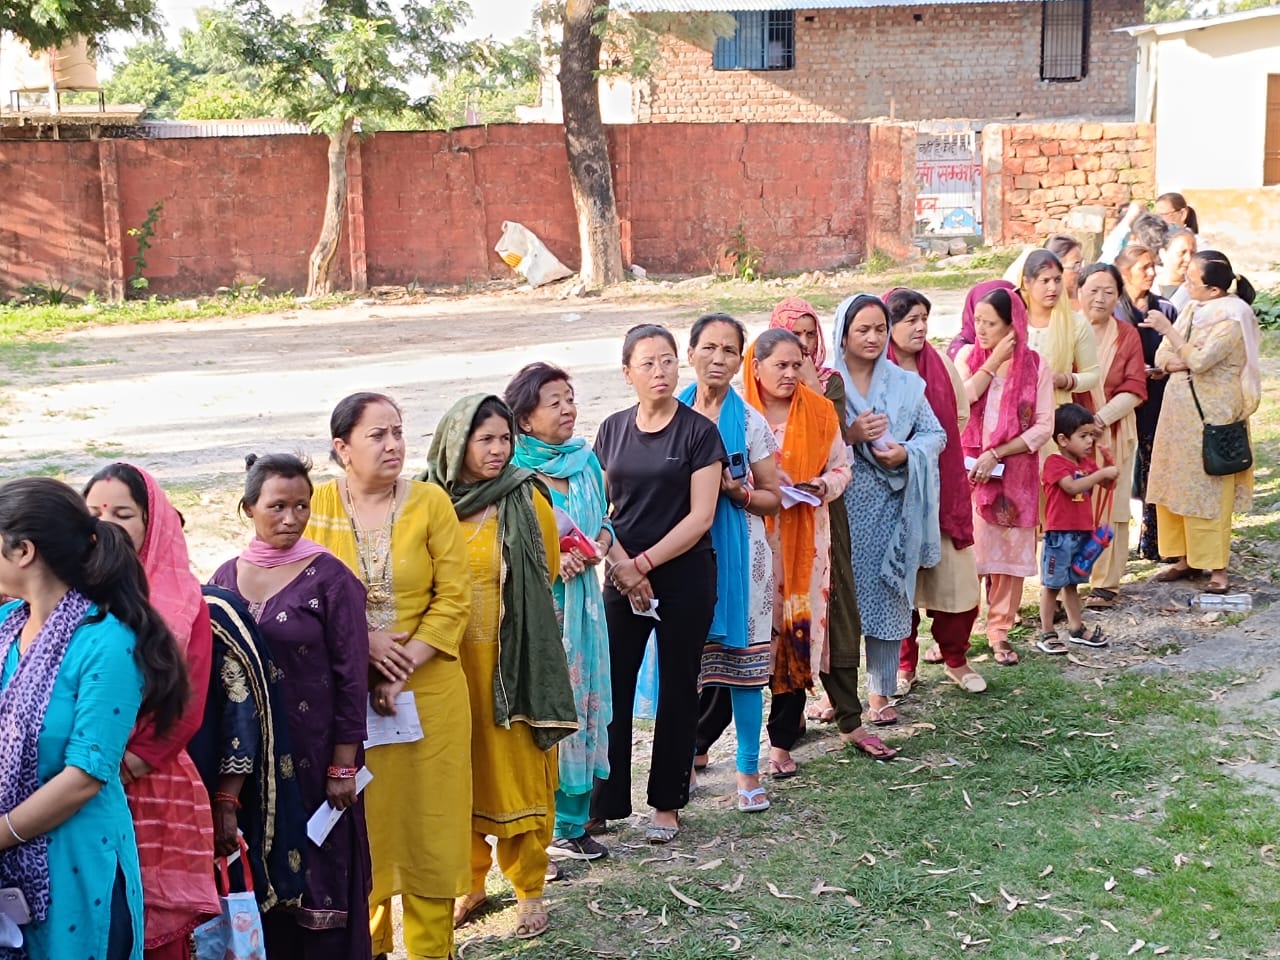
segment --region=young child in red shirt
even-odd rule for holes
[[[1108,642],[1099,625],[1086,635],[1077,585],[1088,582],[1088,575],[1078,575],[1072,569],[1073,558],[1088,541],[1094,531],[1092,492],[1097,485],[1115,481],[1119,472],[1115,466],[1098,467],[1092,456],[1096,433],[1094,416],[1080,404],[1066,403],[1056,408],[1054,424],[1054,438],[1059,450],[1044,461],[1041,478],[1046,501],[1041,569],[1041,632],[1036,645],[1041,652],[1053,655],[1066,654],[1069,648],[1059,637],[1052,621],[1060,594],[1067,616],[1070,642],[1092,647],[1102,647]]]

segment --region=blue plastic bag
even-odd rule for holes
[[[653,720],[656,716],[656,711],[658,696],[658,669],[656,643],[656,632],[650,632],[644,657],[638,674],[633,713],[633,717],[638,719]]]

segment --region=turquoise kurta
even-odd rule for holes
[[[118,773],[142,698],[142,678],[133,656],[134,634],[109,615],[101,622],[81,625],[71,639],[58,674],[38,742],[38,775],[42,785],[68,766],[76,766],[104,783],[99,793],[65,823],[48,833],[51,905],[45,922],[22,927],[30,960],[62,960],[106,957],[112,892],[118,869],[122,871],[133,922],[134,938],[133,960],[141,960],[143,938],[141,881],[132,819]],[[17,642],[0,668],[0,689],[7,687],[20,662]],[[16,604],[0,606],[0,620],[8,616]]]

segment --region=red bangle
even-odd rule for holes
[[[219,791],[213,795],[213,801],[216,803],[222,802],[231,804],[236,810],[241,809],[241,804],[238,797],[227,792]]]
[[[656,566],[656,565],[645,550],[640,555],[649,565],[648,570],[644,572],[645,576],[648,576]]]
[[[329,766],[327,773],[328,778],[333,779],[353,779],[357,776],[358,768],[352,767]]]
[[[745,511],[749,507],[752,497],[752,488],[749,486],[744,487],[746,494],[746,498],[742,506]]]

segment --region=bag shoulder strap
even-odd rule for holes
[[[1194,386],[1194,380],[1188,370],[1188,380],[1197,412],[1202,422],[1203,423],[1207,423],[1203,413],[1203,411]]]

